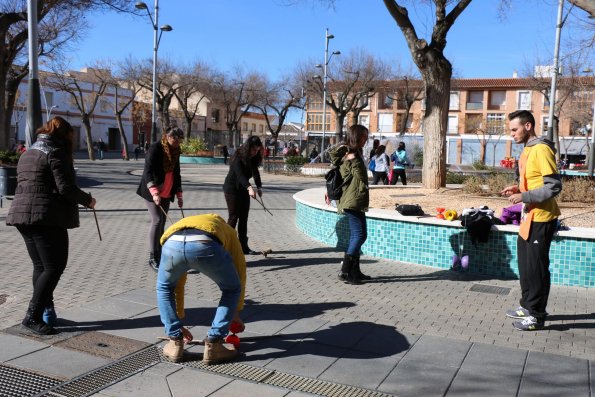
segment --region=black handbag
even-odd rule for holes
[[[407,205],[409,204],[402,205],[396,204],[396,211],[405,216],[422,216],[424,215],[424,211],[422,210],[421,206],[417,204],[413,205]]]

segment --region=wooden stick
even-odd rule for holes
[[[161,205],[159,205],[159,207],[162,211],[168,220],[173,224],[175,223],[173,221],[165,211]]]
[[[102,237],[100,231],[99,225],[98,224],[98,220],[96,214],[96,212],[94,208],[92,208],[93,213],[97,229],[100,242],[101,240],[102,242]],[[89,193],[89,194],[92,198],[91,193]]]

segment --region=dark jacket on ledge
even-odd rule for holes
[[[8,213],[6,220],[7,225],[35,225],[52,226],[66,228],[74,228],[79,226],[79,219],[78,204],[88,206],[92,199],[91,195],[84,192],[76,185],[74,168],[63,147],[60,143],[55,141],[48,135],[40,134],[34,144],[20,157],[17,168],[17,186],[14,199]]]

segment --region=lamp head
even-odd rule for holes
[[[338,55],[342,54],[341,53],[340,51],[335,51],[331,54]]]
[[[167,24],[160,26],[161,31],[163,31],[168,32],[173,30],[172,26],[171,26]]]
[[[316,64],[315,67],[317,68],[321,68],[324,67],[320,64]]]
[[[326,36],[328,40],[329,39],[333,39],[335,37],[333,36],[335,35],[331,34]]]
[[[142,2],[138,2],[135,4],[135,8],[140,9],[148,9],[148,7],[146,3]]]
[[[322,77],[319,75],[313,75],[312,78],[315,79],[319,79]]]

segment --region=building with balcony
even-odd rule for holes
[[[518,155],[523,148],[513,142],[506,130],[507,114],[519,109],[525,109],[532,112],[536,120],[536,131],[546,134],[549,121],[549,109],[548,90],[551,80],[542,78],[513,78],[452,79],[449,106],[447,140],[447,162],[454,164],[469,164],[483,158],[488,165],[496,164],[505,157]],[[425,110],[422,80],[404,82],[394,81],[380,84],[369,100],[367,107],[360,112],[357,122],[369,128],[371,137],[389,141],[403,140],[412,145],[423,147],[423,117]],[[584,155],[588,152],[587,137],[592,128],[595,81],[594,77],[583,77],[563,78],[558,79],[557,101],[560,110],[558,122],[561,154]],[[320,140],[323,116],[321,99],[313,98],[308,101],[306,112],[306,133],[312,140]],[[327,144],[337,143],[338,138],[335,129],[335,115],[327,105],[326,132]],[[344,130],[346,130],[352,117],[347,116]]]

